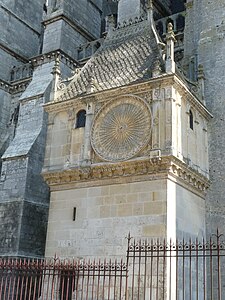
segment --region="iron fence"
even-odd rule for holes
[[[172,242],[147,240],[135,241],[129,235],[126,260],[92,261],[79,261],[61,260],[56,257],[52,260],[0,259],[0,300],[33,300],[37,299],[46,300],[113,300],[213,300],[222,300],[225,293],[225,245],[218,232],[207,242],[203,240]]]
[[[56,258],[51,261],[41,260],[37,261],[15,260],[8,259],[0,261],[0,272],[1,276],[0,291],[0,300],[7,300],[11,299],[20,300],[32,300],[36,299],[47,300],[54,299],[67,300],[78,299],[82,300],[87,299],[123,299],[125,292],[127,273],[127,265],[121,261],[97,262],[80,262],[64,260],[62,261]]]

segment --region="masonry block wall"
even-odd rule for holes
[[[10,120],[14,111],[18,104],[19,95],[13,94],[9,92],[9,83],[11,79],[11,71],[13,67],[22,65],[28,62],[29,58],[38,54],[40,49],[40,41],[42,24],[41,24],[43,12],[43,6],[44,0],[34,1],[27,1],[24,5],[24,1],[6,0],[2,0],[0,7],[0,58],[0,79],[1,83],[6,84],[5,88],[0,90],[0,155],[3,154],[14,134],[14,124],[10,124]]]
[[[225,75],[224,71],[225,65],[224,53],[225,49],[225,27],[224,23],[225,15],[225,3],[219,0],[214,2],[201,0],[201,7],[202,16],[201,23],[201,29],[198,52],[199,54],[199,63],[203,65],[206,79],[205,84],[205,96],[206,104],[209,108],[214,116],[210,127],[210,137],[209,152],[210,170],[211,186],[208,195],[207,200],[208,216],[207,221],[208,233],[216,232],[217,226],[223,232],[225,232],[225,225],[224,194],[225,178],[225,159],[224,155],[225,149],[225,137],[224,133],[225,123],[225,109],[224,105],[225,97]]]
[[[1,236],[0,243],[0,254],[4,255],[25,256],[40,256],[44,254],[45,236],[48,211],[48,189],[40,174],[43,164],[46,134],[47,116],[43,111],[42,106],[49,98],[52,77],[51,73],[53,65],[47,63],[35,69],[31,83],[23,94],[13,95],[9,90],[1,91],[0,108],[0,153],[2,157],[1,168],[0,195],[1,226],[1,232],[7,233]],[[32,0],[27,2],[11,0],[3,0],[0,7],[0,21],[1,25],[0,40],[1,42],[0,79],[10,83],[12,67],[25,64],[33,57],[38,55],[40,51],[47,52],[60,49],[65,51],[70,57],[76,58],[77,52],[76,48],[81,45],[100,36],[101,22],[101,0],[79,2],[69,1],[49,1],[48,14],[42,11],[45,0]],[[12,123],[13,112],[19,104],[19,112],[17,128]],[[67,66],[63,66],[62,76],[70,76],[71,72]],[[45,33],[42,38],[43,28],[42,21],[44,16],[47,21]],[[58,22],[54,17],[59,17]]]
[[[225,90],[224,86],[225,78],[224,72],[225,62],[223,54],[225,50],[225,33],[224,21],[225,15],[224,11],[225,5],[223,1],[187,1],[187,10],[185,34],[185,59],[191,73],[195,72],[195,76],[199,64],[203,65],[205,78],[205,94],[204,96],[206,104],[214,117],[209,124],[209,166],[211,183],[206,200],[207,214],[206,221],[208,236],[216,232],[218,227],[223,233],[225,229],[224,206],[224,194],[223,192],[225,184],[225,171],[224,166],[225,138],[224,133],[225,121],[224,116],[225,112],[224,107],[224,99]]]
[[[79,46],[96,39],[100,37],[101,32],[102,12],[102,0],[83,0],[82,3],[77,1],[69,0],[64,0],[59,5],[55,4],[50,4],[48,8],[48,13],[46,17],[44,22],[45,26],[45,32],[43,48],[43,52],[48,52],[54,50],[61,49],[70,56],[76,60],[78,52],[77,50]]]
[[[0,78],[7,80],[9,80],[10,72],[11,68],[15,65],[21,64],[27,62],[29,58],[38,54],[40,49],[40,39],[42,24],[41,25],[43,10],[43,6],[44,0],[37,1],[27,1],[25,5],[23,1],[1,1],[0,12],[0,24],[1,28],[0,37],[1,51],[0,74]]]
[[[88,257],[108,257],[116,256],[120,257],[126,252],[127,242],[126,237],[130,231],[133,237],[166,237],[166,180],[156,180],[152,182],[127,183],[121,178],[122,184],[112,184],[96,187],[81,188],[61,191],[52,192],[49,219],[46,253],[46,257],[51,257],[56,253],[61,257],[75,257],[79,256]],[[73,211],[76,207],[76,219],[73,221]]]

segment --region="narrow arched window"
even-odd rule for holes
[[[189,112],[189,123],[190,129],[194,130],[193,129],[194,125],[193,114],[191,110]]]
[[[76,127],[74,128],[78,128],[85,127],[86,119],[86,112],[85,110],[81,110],[77,113],[76,122]]]

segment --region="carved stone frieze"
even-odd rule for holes
[[[153,90],[153,96],[152,94],[153,101],[163,100],[164,98],[164,89],[158,88],[154,89]]]
[[[167,75],[169,74],[153,79],[145,82],[122,87],[95,93],[94,94],[81,96],[75,98],[72,96],[73,92],[71,89],[71,100],[65,100],[57,98],[57,101],[51,102],[44,105],[46,111],[62,111],[65,107],[65,106],[69,107],[76,106],[80,101],[84,101],[91,97],[95,97],[96,103],[104,102],[109,101],[113,98],[117,98],[119,93],[121,95],[128,94],[132,94],[140,97],[146,99],[146,94],[149,99],[145,102],[151,103],[153,98],[157,101],[164,99],[169,100],[172,98],[171,87],[172,85],[183,97],[187,98],[192,106],[204,116],[208,120],[212,117],[209,112],[203,104],[193,95],[191,93],[179,77],[175,75]],[[156,89],[163,90],[161,97],[158,91],[154,94]]]
[[[77,167],[60,171],[55,171],[43,172],[43,177],[49,186],[55,186],[76,183],[83,183],[87,184],[97,180],[103,180],[117,178],[127,178],[148,175],[152,175],[155,179],[163,177],[166,178],[175,178],[176,182],[184,184],[195,191],[201,194],[205,194],[206,190],[209,186],[209,182],[208,179],[194,170],[188,167],[178,159],[172,156],[165,157],[161,157],[153,162],[151,157],[147,157],[124,162],[110,163],[93,164],[87,167]]]
[[[24,92],[27,87],[31,81],[31,78],[27,78],[24,80],[22,80],[13,84],[6,82],[7,81],[0,80],[0,89],[5,91],[6,92],[11,94],[15,94],[19,93]]]

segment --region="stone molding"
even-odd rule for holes
[[[112,29],[115,31],[119,29],[128,27],[129,26],[137,24],[143,21],[146,21],[147,19],[147,14],[142,14],[144,15],[133,17],[135,18],[130,18],[126,20],[124,20],[121,24],[120,22],[118,23],[116,28]]]
[[[207,120],[211,120],[212,116],[208,110],[201,102],[190,90],[181,78],[176,74],[164,74],[155,78],[139,83],[132,84],[128,86],[119,87],[108,90],[98,92],[94,92],[90,94],[76,97],[73,97],[73,92],[71,88],[70,95],[70,100],[63,101],[58,98],[54,101],[48,103],[44,105],[46,111],[49,112],[59,111],[63,111],[65,107],[69,108],[75,107],[78,101],[85,102],[91,101],[100,102],[104,102],[113,98],[115,98],[119,95],[123,96],[125,94],[134,95],[139,96],[140,94],[145,95],[149,94],[149,91],[153,91],[154,94],[151,97],[156,100],[172,100],[172,95],[170,91],[166,90],[167,87],[173,87],[178,90],[183,97],[187,97],[191,105],[204,116]],[[158,99],[156,96],[157,93]]]
[[[1,79],[0,80],[0,89],[5,91],[6,92],[10,94],[16,94],[22,92],[24,92],[31,81],[31,78],[27,78],[24,80],[20,80],[22,81],[15,83],[17,84],[12,84],[8,83],[5,81]]]
[[[59,58],[61,62],[68,66],[72,69],[74,69],[80,66],[78,62],[74,59],[68,55],[63,51],[59,49],[54,51],[53,51],[36,56],[30,59],[29,62],[33,67],[37,67],[50,62],[55,61],[56,58]]]
[[[175,179],[175,182],[179,183],[194,192],[204,196],[209,186],[209,180],[204,176],[195,171],[173,156],[167,156],[162,158],[155,163],[151,161],[149,157],[144,157],[140,159],[132,160],[120,163],[108,163],[94,164],[87,166],[61,170],[43,171],[42,175],[51,189],[57,190],[57,187],[62,190],[62,186],[68,186],[68,185],[80,183],[86,186],[94,186],[98,180],[101,184],[110,179],[110,183],[113,184],[113,179],[119,179],[121,183],[125,178],[126,182],[133,181],[150,180],[149,176],[155,180],[164,178],[167,179]]]
[[[43,54],[39,55],[35,57],[31,58],[27,64],[29,67],[29,64],[31,68],[35,68],[40,66],[46,63],[49,63],[56,60],[56,58],[59,58],[61,62],[68,66],[69,68],[73,70],[80,66],[78,62],[70,57],[61,50],[55,50],[57,51],[53,51]],[[22,77],[19,79],[14,80],[10,82],[5,81],[1,79],[0,80],[0,89],[1,89],[11,94],[14,94],[20,92],[24,92],[28,85],[31,81],[32,77],[32,74],[31,76],[24,78]],[[19,69],[24,67],[24,65],[22,65],[14,69]],[[0,47],[1,49],[1,44]]]

